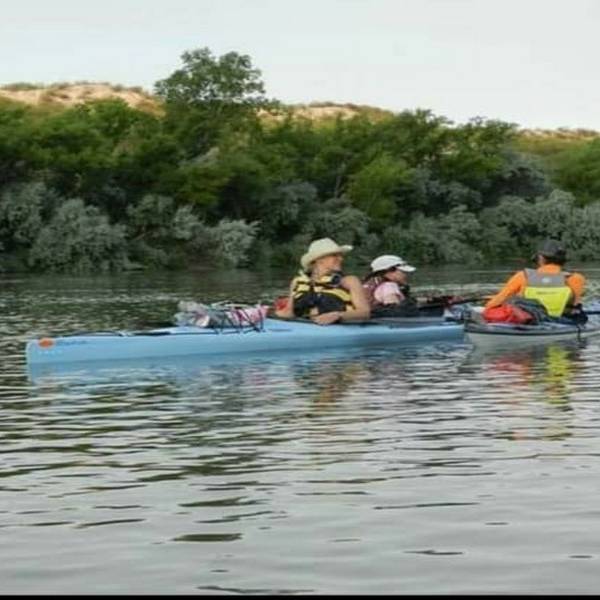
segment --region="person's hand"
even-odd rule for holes
[[[312,321],[320,325],[326,325],[334,323],[340,320],[340,313],[336,311],[332,312],[329,312],[312,317]]]

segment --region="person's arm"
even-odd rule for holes
[[[345,311],[334,311],[313,317],[313,321],[318,324],[325,325],[340,321],[347,321],[364,320],[370,318],[370,309],[367,297],[361,281],[355,276],[345,276],[341,282],[343,286],[350,292],[353,309]]]
[[[376,298],[382,305],[399,305],[404,298],[404,297],[397,284],[391,281],[381,284],[376,292]]]
[[[574,273],[568,277],[567,281],[567,285],[572,289],[573,293],[573,304],[577,305],[581,303],[583,294],[584,294],[585,290],[586,279],[582,274],[578,273]]]
[[[526,285],[526,280],[523,272],[519,271],[510,278],[506,283],[503,288],[486,303],[484,308],[490,308],[502,305],[507,299],[522,292]]]

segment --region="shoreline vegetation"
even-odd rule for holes
[[[295,265],[312,239],[331,236],[340,244],[354,244],[353,260],[366,263],[377,254],[395,252],[420,265],[500,263],[526,256],[541,238],[563,239],[573,260],[595,262],[600,244],[600,131],[559,129],[553,131],[519,130],[515,124],[476,117],[461,125],[422,109],[393,112],[373,107],[325,103],[289,107],[267,97],[260,73],[248,56],[232,52],[218,57],[202,47],[182,54],[180,68],[155,84],[153,95],[139,88],[87,82],[44,84],[16,83],[0,87],[0,270],[7,272],[99,273],[138,269],[184,269],[204,263],[230,267]]]

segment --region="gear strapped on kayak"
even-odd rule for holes
[[[176,326],[192,326],[222,330],[230,327],[240,331],[248,329],[260,332],[264,327],[264,321],[267,315],[268,306],[259,304],[249,306],[226,301],[207,304],[190,301],[179,301],[178,306],[179,311],[174,316],[174,322]]]

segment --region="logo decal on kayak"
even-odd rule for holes
[[[48,348],[53,347],[55,343],[53,339],[49,338],[41,338],[38,343],[39,348]]]

